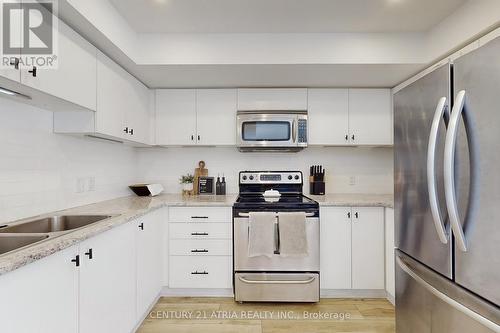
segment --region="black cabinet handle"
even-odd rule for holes
[[[128,127],[124,127],[126,128],[122,131],[128,134],[129,132],[129,128]]]
[[[193,275],[207,275],[210,274],[206,271],[201,272],[195,271],[190,273]]]
[[[202,233],[196,232],[191,233],[192,236],[208,236],[209,234],[205,232],[200,232]]]
[[[348,212],[347,217],[350,218],[351,218],[351,214],[352,213]]]
[[[352,137],[352,140],[355,140],[355,135],[352,135],[351,139]]]
[[[191,216],[192,219],[207,219],[210,217],[206,216]]]
[[[35,77],[37,76],[37,67],[35,66],[33,66],[32,70],[28,70],[28,73],[32,73],[32,76]]]
[[[347,134],[345,135],[345,139],[347,142],[349,138]]]
[[[73,262],[74,262],[76,267],[79,267],[80,265],[80,256],[78,255],[77,254],[75,258],[70,261]]]
[[[10,60],[10,64],[12,67],[13,65],[16,70],[20,69],[19,68],[20,59],[18,58],[14,58]]]
[[[134,135],[134,130],[135,129],[131,128],[129,134]]]
[[[83,253],[87,256],[88,256],[89,259],[93,259],[93,250],[91,247],[87,252]]]
[[[357,211],[355,214],[354,214],[356,219],[360,218],[359,217],[359,215]]]
[[[194,135],[191,135],[191,140],[194,141]]]
[[[142,223],[138,225],[139,229],[144,230],[144,224]]]
[[[210,252],[206,249],[200,249],[202,250],[198,249],[194,249],[190,251],[192,252],[190,253],[207,253]]]
[[[201,139],[201,136],[199,134],[197,137],[198,141],[202,140]]]

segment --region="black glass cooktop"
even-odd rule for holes
[[[246,194],[244,195],[240,194],[236,201],[234,207],[243,209],[248,208],[287,209],[302,209],[317,208],[319,203],[303,195],[299,194],[283,194],[278,198],[266,198],[260,194]]]

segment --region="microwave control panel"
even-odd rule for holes
[[[298,143],[307,143],[307,120],[305,119],[299,119],[298,122]]]

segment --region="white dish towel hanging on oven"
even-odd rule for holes
[[[270,258],[273,256],[275,249],[275,230],[276,214],[273,212],[249,212],[249,227],[248,250],[248,257],[266,256]]]
[[[306,214],[303,212],[278,212],[279,230],[279,250],[281,256],[285,256],[306,257],[308,254],[308,250],[306,226]]]

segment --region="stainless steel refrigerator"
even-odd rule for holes
[[[394,94],[395,153],[396,291],[396,333],[469,333],[500,332],[500,37],[450,63],[436,67],[433,71]]]

